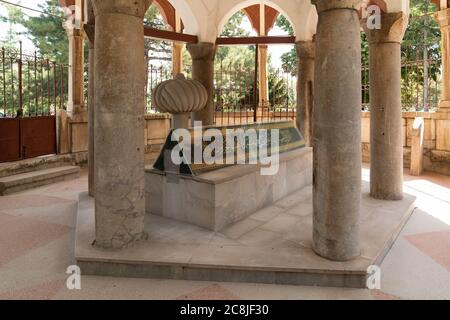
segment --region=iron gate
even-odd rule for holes
[[[259,46],[255,47],[255,68],[247,67],[233,63],[224,66],[223,61],[215,68],[214,87],[214,96],[215,112],[214,123],[220,126],[246,124],[257,122],[266,122],[282,120],[293,120],[296,116],[296,86],[297,80],[295,76],[286,72],[282,68],[276,69],[268,66],[267,75],[267,101],[259,98]]]
[[[35,53],[27,54],[22,52],[22,44],[19,42],[19,48],[1,48],[0,55],[0,162],[12,161],[57,153],[56,142],[56,117],[57,109],[64,109],[67,86],[64,80],[67,76],[69,66],[57,63],[39,56]]]
[[[13,161],[51,154],[56,154],[56,116],[42,116],[40,117],[10,118],[0,119],[0,162],[4,162]]]

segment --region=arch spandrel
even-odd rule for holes
[[[316,31],[317,15],[314,7],[309,0],[225,0],[168,0],[175,8],[180,15],[185,25],[185,32],[199,36],[199,40],[203,42],[215,42],[215,39],[220,35],[221,31],[231,16],[238,11],[248,6],[262,3],[272,7],[285,16],[293,26],[297,40],[311,40]]]

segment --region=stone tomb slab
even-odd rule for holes
[[[146,169],[146,208],[147,214],[152,214],[185,222],[215,231],[219,231],[253,214],[259,210],[271,205],[292,193],[303,188],[312,183],[312,148],[302,148],[280,154],[278,171],[275,175],[267,176],[261,175],[261,165],[237,165],[206,172],[196,176],[173,174],[169,174],[150,167]]]
[[[238,163],[243,161],[248,164],[254,162],[261,163],[266,153],[273,154],[280,154],[297,149],[306,148],[305,140],[293,121],[273,121],[273,122],[220,126],[210,126],[187,129],[181,133],[173,129],[169,134],[159,156],[154,163],[153,167],[163,173],[179,174],[190,176],[198,176],[204,173],[232,166],[226,162],[230,159],[234,159],[233,163]],[[197,163],[195,157],[195,149],[200,148],[202,155],[211,151],[206,152],[209,147],[213,148],[216,159],[212,164],[204,161]],[[177,151],[183,161],[180,165],[173,162],[172,153]],[[222,142],[218,144],[211,142],[217,140],[216,134],[220,135]],[[184,137],[187,132],[190,137]]]
[[[363,183],[364,187],[361,216],[361,255],[352,261],[344,262],[335,262],[324,259],[316,255],[311,248],[312,240],[312,186],[307,186],[219,232],[213,231],[186,223],[155,215],[146,215],[146,231],[149,236],[148,240],[137,243],[133,247],[120,251],[103,251],[92,247],[95,236],[94,200],[86,194],[81,194],[79,200],[76,235],[75,256],[83,275],[92,275],[143,278],[236,282],[362,288],[366,288],[367,268],[372,265],[380,265],[415,208],[415,198],[407,194],[402,201],[397,202],[373,200],[368,193],[368,183]]]

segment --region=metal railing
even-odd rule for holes
[[[438,108],[441,88],[440,83],[440,70],[441,62],[437,57],[428,56],[425,50],[420,48],[412,50],[407,50],[410,48],[402,48],[401,83],[401,95],[403,111],[433,111]],[[363,110],[370,111],[370,70],[368,64],[362,64],[362,106]]]
[[[67,76],[69,66],[60,64],[40,56],[36,52],[33,54],[27,54],[23,52],[21,42],[18,49],[1,47],[0,56],[0,118],[31,117],[54,115],[57,109],[65,109],[66,104],[65,100],[67,96],[67,86],[65,79]]]
[[[256,116],[258,122],[289,119],[295,118],[296,106],[296,78],[289,74],[285,73],[280,69],[270,69],[268,75],[268,86],[269,100],[257,104],[256,112],[254,105],[255,76],[253,68],[246,68],[242,66],[237,68],[231,65],[225,66],[221,63],[220,67],[215,69],[214,86],[215,123],[219,125],[228,125],[243,123],[253,123]],[[173,77],[171,64],[160,64],[158,65],[152,64],[149,59],[147,63],[146,82],[146,112],[149,114],[155,114],[159,113],[153,104],[152,99],[152,93],[154,88],[160,83]],[[192,76],[191,65],[183,65],[183,71],[188,78]]]
[[[214,91],[215,111],[215,123],[218,125],[234,125],[244,123],[263,122],[290,119],[294,119],[296,112],[296,77],[279,69],[270,68],[268,74],[268,101],[259,98],[259,90],[255,75],[255,69],[241,66],[229,65],[225,66],[221,64],[215,71]]]
[[[13,118],[18,116],[31,117],[55,114],[57,109],[66,109],[68,65],[60,64],[40,56],[36,53],[30,54],[23,53],[21,42],[18,49],[2,47],[0,53],[0,118]],[[219,64],[215,69],[214,86],[215,124],[235,124],[268,121],[294,119],[296,114],[296,77],[281,70],[270,68],[268,74],[268,84],[269,100],[259,103],[259,97],[255,110],[255,73],[254,68]],[[404,49],[402,55],[402,103],[404,111],[433,111],[438,107],[440,94],[440,60],[432,56],[428,58],[420,48],[414,51]],[[171,64],[154,65],[149,59],[147,65],[146,108],[147,113],[158,113],[152,103],[152,92],[156,85],[173,77]],[[370,82],[369,65],[362,64],[362,110],[370,110]],[[192,74],[191,65],[185,65],[183,71],[189,78]],[[85,79],[85,91],[87,91],[87,79]],[[256,92],[260,91],[256,86]]]
[[[172,66],[168,64],[164,64],[154,65],[149,58],[147,61],[146,80],[146,113],[151,114],[158,114],[159,112],[153,104],[152,99],[152,94],[153,90],[158,84],[162,82],[173,78],[173,73]],[[184,74],[188,77],[192,76],[191,66],[187,64],[183,65],[183,70]]]

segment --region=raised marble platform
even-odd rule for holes
[[[415,208],[415,198],[408,195],[401,201],[395,202],[374,200],[368,196],[368,183],[364,183],[364,188],[361,217],[361,256],[349,262],[333,262],[317,256],[311,248],[312,230],[312,190],[311,186],[302,189],[253,214],[249,217],[219,232],[215,232],[185,223],[154,215],[146,215],[146,229],[150,238],[122,251],[104,251],[93,248],[92,244],[95,237],[94,214],[94,201],[86,194],[80,194],[76,232],[75,257],[83,275],[96,275],[126,277],[261,283],[362,288],[366,287],[367,268],[372,265],[380,265]]]
[[[166,174],[149,166],[146,171],[146,209],[147,213],[161,216],[185,222],[211,230],[218,231],[249,216],[259,210],[271,205],[290,194],[307,186],[312,183],[312,148],[302,148],[280,154],[279,161],[279,170],[275,175],[267,176],[261,175],[261,165],[237,165],[228,167],[194,176]]]

